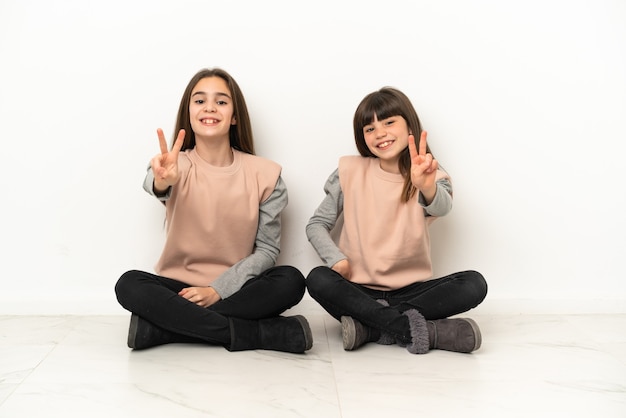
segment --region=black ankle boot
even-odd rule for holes
[[[444,319],[429,321],[427,322],[429,334],[430,348],[456,352],[469,353],[476,350],[480,347],[482,339],[480,329],[474,320],[467,318],[455,318],[451,319]]]
[[[131,316],[127,343],[129,348],[139,350],[155,346],[165,344],[169,341],[169,333],[159,328],[134,313]]]
[[[133,313],[131,317],[127,342],[129,348],[139,350],[170,343],[198,343],[202,341],[186,336],[172,333],[161,328]]]
[[[280,317],[257,320],[247,320],[235,318],[229,318],[231,335],[231,342],[230,346],[226,347],[229,351],[237,351],[261,349],[295,353],[302,353],[308,350],[312,347],[313,340],[310,327],[305,317],[300,315],[289,317]]]

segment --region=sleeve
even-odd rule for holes
[[[419,202],[426,212],[427,216],[441,217],[446,215],[451,211],[453,199],[452,198],[452,185],[449,179],[443,178],[436,181],[436,193],[434,198],[430,205],[427,205],[423,196],[420,192],[419,197]]]
[[[154,175],[149,164],[147,171],[143,184],[143,188],[147,193],[161,201],[164,202],[169,199],[171,195],[172,187],[169,187],[164,195],[157,195],[154,191],[153,187],[154,181]]]
[[[331,232],[335,226],[339,217],[343,211],[343,195],[339,180],[338,168],[329,177],[324,187],[326,195],[324,199],[316,210],[306,226],[306,234],[309,241],[326,266],[331,267],[339,261],[347,258],[339,249],[331,236]]]
[[[275,187],[268,199],[261,203],[259,210],[259,224],[255,241],[255,247],[252,254],[232,266],[216,279],[211,285],[223,300],[237,292],[248,280],[257,276],[264,271],[274,266],[280,252],[281,222],[281,215],[288,202],[288,195],[286,186],[280,175]]]

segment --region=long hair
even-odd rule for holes
[[[356,147],[360,154],[365,157],[376,157],[370,150],[365,141],[363,128],[373,122],[376,117],[380,120],[395,116],[400,116],[406,121],[410,133],[414,136],[416,146],[419,150],[419,143],[422,131],[422,126],[416,111],[408,97],[400,91],[392,87],[384,87],[367,95],[358,106],[354,114],[353,125]],[[400,201],[407,202],[415,195],[417,190],[410,180],[411,161],[408,147],[400,153],[398,164],[400,173],[404,178],[404,184]],[[431,153],[428,145],[427,152]]]
[[[239,86],[232,76],[224,70],[220,68],[207,68],[199,71],[192,77],[187,86],[180,101],[173,138],[173,142],[181,128],[185,130],[185,136],[181,151],[194,148],[196,144],[195,134],[191,126],[189,111],[190,100],[193,89],[201,79],[212,77],[221,77],[227,84],[233,100],[234,116],[237,123],[231,126],[229,132],[230,147],[251,154],[255,154],[254,147],[253,135],[248,111],[244,96]]]

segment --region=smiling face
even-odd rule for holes
[[[380,159],[381,168],[386,171],[395,173],[399,173],[398,161],[402,152],[407,148],[408,144],[409,129],[405,119],[401,116],[392,116],[379,121],[376,114],[373,121],[363,127],[363,134],[366,145],[372,154]]]
[[[196,84],[191,93],[191,98],[189,104],[189,111],[190,123],[196,137],[196,141],[201,140],[214,139],[229,141],[229,132],[231,125],[236,125],[232,95],[225,80],[220,77],[214,76],[210,76],[202,79]]]

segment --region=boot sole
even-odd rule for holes
[[[477,324],[473,319],[467,318],[454,318],[450,319],[443,319],[443,324],[437,324],[439,320],[429,321],[435,328],[435,334],[434,341],[430,341],[430,348],[462,353],[470,353],[480,348],[482,342],[482,338],[480,330]],[[443,326],[444,323],[454,327],[454,336],[450,335],[450,329],[447,330],[448,334],[442,341],[438,327]],[[473,342],[468,339],[468,335],[467,326],[469,326]],[[461,332],[463,336],[459,336]]]
[[[299,322],[302,328],[304,333],[305,345],[304,351],[306,351],[312,348],[313,342],[312,332],[309,324],[307,319],[303,316],[301,315],[297,315],[293,317],[296,318]]]
[[[350,351],[354,350],[356,341],[356,326],[354,321],[352,317],[346,316],[342,316],[341,319],[342,333],[343,347],[345,351]]]
[[[469,318],[458,318],[458,320],[468,323],[470,327],[474,336],[474,346],[470,348],[463,348],[459,350],[454,350],[463,353],[469,353],[478,350],[480,347],[482,342],[482,338],[480,330],[477,324],[473,319]]]
[[[475,343],[473,349],[470,351],[474,351],[479,349],[481,345],[482,342],[482,338],[480,330],[477,324],[473,319],[469,318],[463,318],[463,320],[469,323],[475,336]]]
[[[128,347],[132,349],[135,349],[136,345],[136,339],[139,322],[139,316],[133,313],[132,312],[130,321],[128,337],[127,342]]]

